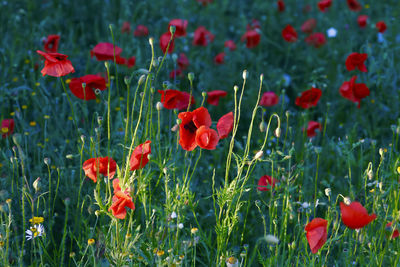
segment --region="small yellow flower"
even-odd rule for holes
[[[198,228],[195,227],[191,229],[191,233],[194,234],[196,234],[198,232]]]
[[[51,169],[56,169],[56,167],[57,166],[53,165],[52,164]]]
[[[384,148],[384,152],[386,153],[388,151],[387,148]]]
[[[71,115],[70,117],[69,115],[68,120],[72,121],[73,119]]]
[[[6,202],[7,204],[11,204],[12,200],[11,199],[7,199]]]
[[[14,116],[15,114],[15,112],[11,112],[10,115],[10,116]]]
[[[3,247],[5,243],[3,242],[5,241],[0,241],[0,247]]]
[[[116,107],[115,110],[116,111],[120,111],[121,108],[120,107]]]
[[[397,171],[400,175],[400,166],[397,167]]]
[[[126,234],[126,239],[130,238],[132,235],[129,233]]]
[[[67,79],[66,82],[66,84],[69,84],[71,81],[71,79]]]
[[[44,115],[44,119],[50,119],[50,116],[48,115]]]
[[[37,82],[36,81],[35,86],[39,87],[37,86],[40,86],[40,84],[41,83]]]
[[[26,105],[22,105],[22,109],[27,109],[29,107]]]
[[[179,257],[182,261],[185,257],[183,254],[179,256]]]
[[[24,133],[27,137],[29,134],[29,132],[24,132]]]
[[[34,216],[33,218],[29,219],[29,221],[32,225],[39,224],[43,223],[44,222],[44,218],[42,217],[36,217]]]
[[[12,80],[13,82],[17,82],[18,81],[18,77],[14,77]]]
[[[158,250],[157,252],[157,256],[161,257],[162,256],[163,256],[165,252],[162,250]]]
[[[75,252],[70,252],[69,257],[71,258],[75,257]]]
[[[1,127],[1,131],[3,134],[8,133],[9,129],[7,127],[3,127],[2,129]]]
[[[370,8],[370,6],[371,5],[367,4],[365,6],[366,9]]]
[[[111,75],[113,76],[110,76],[110,79],[113,79],[111,80],[115,79],[115,76]]]
[[[233,257],[229,257],[227,260],[227,263],[231,264],[235,264],[237,261],[237,259],[236,258],[232,256]]]
[[[92,239],[88,239],[88,245],[93,245],[95,242],[95,240],[91,238]]]
[[[37,143],[38,148],[39,147],[42,147],[43,145],[43,144],[39,142],[40,143]]]
[[[374,104],[375,102],[375,100],[373,99],[371,99],[371,103]]]
[[[36,96],[36,92],[32,92],[31,94],[32,96]]]
[[[30,60],[29,59],[25,59],[24,63],[25,61],[25,64],[29,64],[30,62]]]
[[[33,127],[37,125],[38,124],[34,121],[32,121],[28,124],[31,124],[29,125]]]

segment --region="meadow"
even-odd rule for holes
[[[68,0],[23,1],[0,1],[1,46],[0,52],[0,266],[385,266],[400,266],[400,107],[400,22],[400,3],[396,0],[377,1],[359,0],[266,1],[192,0],[161,1],[95,0],[86,1]]]

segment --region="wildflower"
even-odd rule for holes
[[[226,259],[226,263],[227,267],[237,267],[239,266],[239,262],[238,259],[232,256],[233,257],[230,257]]]
[[[222,53],[217,54],[214,59],[214,62],[217,64],[223,64],[224,62],[225,54],[224,52],[220,52]]]
[[[379,33],[384,33],[386,31],[387,27],[384,21],[380,21],[376,23],[376,28],[378,29]]]
[[[312,87],[312,88],[303,92],[302,92],[301,96],[296,98],[295,104],[305,109],[307,109],[311,107],[316,106],[322,94],[322,92],[320,89]]]
[[[368,16],[366,15],[360,15],[359,17],[358,15],[357,21],[360,27],[363,28],[367,25]]]
[[[394,239],[400,236],[400,234],[399,230],[395,229],[393,231],[392,226],[393,222],[390,222],[386,224],[386,227],[392,234],[390,238],[393,239]]]
[[[260,42],[261,36],[258,30],[248,30],[241,38],[241,40],[242,42],[246,40],[246,47],[249,48],[253,48],[257,46]]]
[[[359,53],[353,52],[355,53],[351,53],[347,58],[345,63],[346,67],[347,70],[350,71],[354,70],[356,68],[363,72],[367,72],[367,69],[364,63],[368,56],[366,53]]]
[[[275,186],[279,181],[272,177],[267,175],[261,176],[258,182],[258,185],[257,190],[262,191],[269,191],[269,190],[274,188]]]
[[[236,49],[236,45],[233,40],[227,40],[226,42],[225,40],[224,47],[226,47],[231,51],[237,50]]]
[[[361,10],[362,8],[362,7],[358,2],[357,0],[347,0],[347,2],[349,9],[356,12]]]
[[[107,42],[102,42],[104,43],[99,43],[90,51],[91,57],[95,56],[98,61],[114,60],[114,54],[115,52],[115,57],[118,58],[122,52],[122,49],[119,47]]]
[[[44,222],[44,218],[42,217],[34,217],[36,216],[32,217],[33,218],[29,219],[29,222],[33,225],[40,224]]]
[[[124,33],[130,33],[131,29],[131,26],[129,22],[127,21],[125,21],[122,26],[121,28],[121,32]]]
[[[349,205],[347,205],[342,202],[340,204],[341,213],[341,217],[342,221],[348,228],[353,229],[359,229],[365,226],[377,218],[376,214],[368,215],[368,213],[366,209],[358,202],[353,202]]]
[[[320,218],[314,218],[312,221],[307,224],[305,228],[307,240],[309,244],[311,250],[313,254],[317,253],[320,248],[324,245],[327,240],[327,220]]]
[[[100,76],[96,75],[92,75],[90,74],[77,78],[72,78],[70,84],[69,82],[69,87],[71,91],[74,95],[80,99],[85,100],[89,100],[96,99],[95,89],[96,90],[97,89],[102,91],[106,89],[106,82],[104,78]]]
[[[195,31],[194,34],[193,45],[198,46],[206,46],[211,42],[213,41],[215,36],[210,32],[203,26],[199,26]]]
[[[214,150],[215,149],[217,144],[218,144],[219,138],[218,133],[214,130],[206,126],[202,125],[196,131],[195,141],[198,146],[204,149],[210,150]]]
[[[188,59],[186,55],[184,53],[180,53],[178,59],[177,58],[177,63],[180,69],[185,70],[189,65],[190,64]]]
[[[30,240],[37,237],[42,236],[44,233],[44,228],[41,224],[37,224],[35,225],[30,227],[30,229],[25,231],[26,235],[26,239],[29,240]]]
[[[279,243],[279,239],[273,235],[268,234],[268,236],[267,234],[264,238],[265,240],[268,244],[275,245]]]
[[[183,229],[184,227],[183,223],[179,223],[178,226],[179,229]]]
[[[116,171],[116,162],[110,157],[99,157],[97,158],[93,158],[89,159],[84,162],[82,167],[84,171],[86,176],[93,180],[93,182],[97,183],[97,172],[102,175],[107,176],[108,174],[109,180],[113,178]]]
[[[367,97],[370,93],[370,92],[368,88],[364,83],[360,83],[356,84],[355,81],[357,78],[357,76],[353,76],[350,81],[345,81],[341,86],[339,90],[340,94],[345,98],[353,102],[358,104],[357,107],[360,108],[360,103],[363,98]]]
[[[169,22],[168,29],[172,26],[175,26],[176,30],[174,34],[174,37],[182,37],[186,36],[186,30],[188,23],[188,21],[187,20],[179,19],[173,19]]]
[[[169,43],[168,53],[172,53],[174,49],[174,39],[173,37],[171,41],[171,38],[172,34],[168,31],[164,33],[160,36],[159,42],[160,40],[160,47],[164,54],[165,54]]]
[[[134,31],[134,36],[137,37],[143,37],[148,36],[149,32],[148,29],[145,25],[137,25],[137,26]]]
[[[2,138],[5,138],[9,136],[13,133],[14,129],[14,120],[12,119],[3,119],[1,122],[1,130]]]
[[[110,210],[112,211],[113,216],[114,216],[119,219],[124,219],[126,216],[127,211],[126,211],[125,207],[127,207],[133,210],[135,210],[135,206],[132,200],[132,198],[127,190],[123,192],[120,187],[119,185],[119,181],[118,179],[114,179],[113,184],[114,191],[114,195],[112,198],[112,204],[109,209]]]
[[[45,58],[45,65],[41,72],[43,76],[47,75],[55,77],[59,77],[67,75],[67,74],[75,72],[70,60],[67,59],[68,56],[63,54],[55,53],[46,53],[39,50],[36,50],[37,53]]]
[[[283,12],[285,9],[285,4],[283,0],[278,0],[277,3],[278,10],[279,12]]]
[[[208,92],[207,93],[208,97],[207,99],[207,103],[213,105],[218,106],[220,97],[225,97],[227,94],[227,92],[222,90],[216,90]]]
[[[262,96],[262,97],[259,103],[260,106],[265,106],[267,107],[277,105],[279,102],[279,97],[275,92],[269,91],[270,92],[265,92]]]
[[[319,48],[320,47],[326,43],[326,39],[324,34],[317,32],[319,33],[314,33],[309,35],[305,40],[307,44],[314,46],[315,48]]]
[[[285,41],[290,42],[296,42],[298,37],[296,30],[290,25],[287,25],[282,31],[282,37],[283,37]]]
[[[307,132],[307,136],[310,138],[316,136],[316,130],[322,131],[322,125],[319,123],[315,121],[309,121],[308,123]]]
[[[175,211],[173,211],[170,216],[171,219],[173,219],[177,218],[177,215]]]
[[[327,30],[327,35],[329,38],[333,38],[336,37],[337,33],[337,30],[334,28],[332,27]]]
[[[90,240],[89,238],[87,242],[89,246],[93,245],[95,242],[95,240],[91,238]]]
[[[316,19],[312,18],[310,19],[309,19],[303,23],[301,27],[301,31],[305,32],[303,33],[311,34],[316,26],[317,24],[317,23]]]
[[[171,71],[169,75],[171,79],[173,79],[179,76],[184,76],[182,75],[182,71],[179,67],[178,69],[174,69],[176,70]]]
[[[234,119],[233,112],[229,112],[221,117],[219,120],[218,120],[216,128],[217,127],[218,134],[220,139],[222,139],[226,138],[233,128]]]
[[[198,228],[194,228],[196,227],[192,228],[191,229],[191,234],[196,234],[198,232]]]
[[[166,253],[162,250],[157,250],[157,254],[156,252],[157,256],[159,256],[160,257],[164,255]]]
[[[178,108],[176,109],[182,110],[187,109],[189,103],[189,99],[191,99],[190,102],[192,106],[195,102],[195,100],[193,96],[191,96],[191,98],[189,93],[171,89],[170,89],[163,90],[158,90],[158,91],[161,95],[161,102],[166,109],[173,109]]]
[[[332,2],[332,0],[322,0],[318,2],[318,8],[319,8],[321,12],[326,12],[329,7],[331,6]]]
[[[136,58],[137,57],[133,56],[129,58],[128,58],[125,63],[128,68],[130,68],[134,66],[136,62]]]
[[[151,152],[151,145],[150,147],[151,141],[149,140],[148,139],[145,143],[141,144],[134,149],[131,155],[130,160],[130,171],[135,171],[133,170],[141,169],[148,163],[149,159],[148,157]]]
[[[57,53],[60,37],[59,35],[48,35],[46,39],[44,40],[43,45],[44,43],[44,48],[45,52],[50,53]]]

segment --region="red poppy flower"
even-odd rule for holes
[[[358,15],[357,21],[360,27],[363,28],[367,25],[368,16],[366,15],[360,15],[359,17]]]
[[[301,31],[305,32],[306,33],[311,34],[316,26],[317,24],[317,23],[316,19],[312,18],[310,19],[309,19],[303,23],[301,27]]]
[[[320,47],[326,43],[326,38],[324,34],[322,33],[315,33],[311,34],[305,39],[306,43],[315,47],[315,48],[319,48]]]
[[[391,234],[391,239],[394,239],[400,236],[400,234],[399,230],[395,229],[394,232],[392,229],[392,224],[394,223],[390,222],[386,224],[386,228],[391,232],[393,231],[392,236]]]
[[[48,35],[44,43],[44,50],[48,53],[57,53],[60,37],[59,35]]]
[[[341,95],[345,98],[348,99],[353,102],[358,103],[358,108],[360,108],[360,103],[363,98],[367,97],[370,93],[369,88],[363,83],[356,84],[355,81],[357,78],[357,76],[353,76],[350,81],[345,81],[342,85],[339,90]]]
[[[181,91],[181,100],[177,102],[176,108],[179,110],[185,110],[187,109],[189,104],[189,99],[190,101],[190,105],[193,106],[196,102],[193,96],[193,94],[191,97],[189,93]]]
[[[249,23],[246,27],[246,29],[247,31],[260,29],[261,27],[260,22],[258,20],[254,19],[252,19],[251,23]]]
[[[169,22],[168,29],[169,31],[170,26],[175,26],[176,28],[176,30],[174,34],[174,37],[182,37],[186,36],[186,30],[188,23],[188,21],[187,20],[177,19],[173,19]]]
[[[114,61],[114,47],[115,49],[115,56],[117,57],[122,53],[122,49],[120,47],[116,46],[115,47],[112,43],[102,42],[104,43],[99,43],[90,51],[91,55],[91,57],[95,56],[97,60],[102,61],[110,60]]]
[[[211,42],[214,40],[214,35],[210,32],[203,26],[199,26],[195,31],[194,34],[193,45],[198,46],[206,46]]]
[[[351,53],[347,58],[345,64],[348,71],[351,71],[357,68],[361,71],[363,72],[367,72],[367,69],[364,63],[368,56],[366,53],[359,53],[353,52],[355,53]]]
[[[161,103],[163,103],[164,108],[169,109],[174,109],[176,108],[180,110],[187,109],[188,104],[190,96],[190,94],[189,93],[171,89],[167,89],[165,90],[158,90],[158,91],[161,95]],[[195,100],[193,96],[191,98],[191,105],[195,104]]]
[[[355,11],[360,11],[362,8],[363,7],[359,4],[357,0],[347,0],[348,8],[349,6],[350,10]]]
[[[203,125],[197,129],[196,134],[195,140],[197,145],[201,148],[209,150],[214,150],[219,141],[219,137],[216,131],[210,128]]]
[[[217,127],[218,134],[220,139],[223,139],[227,137],[232,130],[233,129],[234,117],[233,112],[229,112],[221,117],[219,120],[218,120],[216,128]]]
[[[124,219],[126,216],[127,212],[125,208],[127,207],[133,210],[135,210],[135,206],[132,200],[132,198],[127,190],[124,192],[120,191],[122,190],[115,191],[115,187],[114,190],[114,195],[112,199],[112,204],[109,209],[109,212],[111,209],[113,216],[114,216],[119,219]],[[116,181],[120,182],[116,178],[113,183],[113,186],[115,181]],[[116,186],[119,188],[119,185]]]
[[[214,60],[215,64],[224,64],[225,53],[223,52],[222,52],[218,54],[214,57]]]
[[[316,130],[322,131],[322,125],[319,123],[315,121],[309,121],[308,123],[307,132],[307,136],[310,138],[316,136]]]
[[[94,75],[85,75],[85,76],[78,78],[72,78],[70,84],[69,82],[69,87],[72,93],[77,97],[84,100],[89,100],[96,99],[96,96],[94,90],[98,89],[102,91],[106,89],[106,82],[104,78],[100,76]],[[84,83],[85,84],[85,88],[84,90],[82,84]]]
[[[257,30],[248,30],[241,38],[242,43],[245,39],[246,41],[246,47],[249,48],[253,48],[257,46],[260,42],[261,36]]]
[[[316,106],[322,94],[322,92],[320,89],[312,87],[312,88],[303,92],[302,92],[301,96],[296,98],[295,104],[305,109],[315,106]]]
[[[277,3],[278,10],[279,12],[283,12],[285,9],[285,4],[283,0],[278,0]]]
[[[226,47],[231,51],[237,50],[236,49],[236,45],[233,40],[227,40],[226,42],[225,40],[224,46]]]
[[[136,60],[135,56],[130,57],[129,59],[127,59],[125,64],[126,64],[128,68],[130,68],[134,66],[136,62]]]
[[[380,21],[376,23],[376,27],[380,33],[384,33],[386,31],[387,27],[384,21]]]
[[[178,69],[172,70],[169,75],[170,78],[173,79],[174,79],[179,76],[184,76],[182,75],[182,71],[179,67]]]
[[[96,158],[93,158],[89,159],[84,162],[82,167],[85,173],[85,175],[96,183],[97,181],[97,173],[107,176],[108,174],[109,180],[113,178],[116,171],[116,163],[112,158],[106,157],[100,157]]]
[[[227,94],[227,92],[222,90],[216,90],[208,92],[207,93],[208,97],[207,99],[207,103],[213,105],[218,106],[220,97],[225,97]]]
[[[174,37],[172,40],[171,39],[171,34],[170,32],[166,32],[160,36],[160,47],[164,54],[166,53],[166,50],[170,41],[170,39],[172,41],[171,42],[169,46],[168,53],[172,53],[174,49]]]
[[[41,72],[43,76],[47,75],[55,77],[59,77],[67,75],[67,74],[75,72],[70,60],[67,59],[68,56],[63,54],[55,53],[46,53],[39,50],[35,51],[45,58],[45,65]]]
[[[189,65],[190,64],[188,59],[186,55],[184,53],[180,53],[180,54],[177,60],[177,63],[180,68],[180,69],[185,70]]]
[[[321,12],[323,12],[327,11],[327,9],[331,6],[332,2],[332,0],[322,0],[318,2],[318,8],[319,8]]]
[[[326,243],[327,239],[327,220],[320,218],[314,218],[312,221],[307,224],[305,228],[307,240],[309,244],[311,250],[313,254],[317,253],[320,248]]]
[[[149,32],[148,28],[144,25],[137,25],[136,29],[134,31],[134,36],[137,37],[143,37],[148,36]]]
[[[148,155],[151,154],[151,145],[150,147],[151,141],[149,140],[148,139],[145,143],[141,144],[134,149],[131,155],[130,160],[130,171],[133,171],[138,169],[142,169],[149,161]]]
[[[257,190],[262,191],[268,191],[271,189],[273,189],[278,181],[274,178],[270,176],[266,175],[265,175],[259,178],[258,185]]]
[[[2,138],[5,138],[9,136],[13,133],[14,129],[14,120],[12,119],[3,119],[1,123],[1,127],[0,131],[2,134]]]
[[[287,25],[282,31],[282,37],[283,37],[285,41],[290,42],[296,42],[298,36],[296,31],[291,25]]]
[[[202,126],[210,127],[212,123],[210,115],[207,109],[203,107],[201,107],[191,112],[182,112],[178,114],[178,118],[181,119],[181,123],[179,126],[179,130],[180,138],[179,143],[184,150],[191,151],[197,147],[196,138],[196,130]]]
[[[131,26],[129,22],[127,21],[125,21],[122,26],[121,31],[123,33],[130,33],[131,29]]]
[[[341,213],[341,217],[343,224],[345,224],[348,228],[353,229],[358,229],[362,228],[377,218],[376,214],[368,215],[368,213],[366,209],[358,202],[353,202],[349,205],[347,205],[342,202],[340,204]]]
[[[266,92],[263,94],[259,104],[261,106],[265,106],[267,107],[277,105],[279,101],[279,97],[275,92],[269,91],[270,92]]]

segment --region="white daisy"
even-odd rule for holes
[[[332,27],[327,30],[327,34],[329,38],[333,38],[336,37],[337,33],[337,30],[334,28]]]
[[[38,237],[38,236],[42,236],[44,233],[44,229],[43,225],[39,224],[36,225],[32,226],[31,226],[29,230],[26,230],[26,236],[27,240]]]

